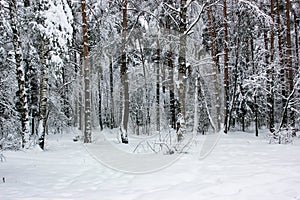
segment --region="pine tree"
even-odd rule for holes
[[[290,0],[286,0],[286,61],[287,67],[286,67],[288,72],[287,73],[287,85],[289,94],[292,94],[294,89],[294,73],[292,57],[292,50],[291,31],[291,17],[290,15],[291,11],[290,4]],[[291,133],[295,136],[296,134],[294,129],[295,125],[295,113],[293,109],[292,109],[289,114],[290,125],[292,128],[293,133]]]
[[[209,5],[207,8],[208,23],[209,27],[210,45],[211,54],[213,63],[212,68],[213,68],[214,80],[214,92],[216,100],[217,105],[216,106],[217,114],[216,118],[217,118],[216,122],[217,124],[216,131],[219,131],[221,128],[221,108],[220,95],[218,77],[218,71],[217,66],[218,64],[216,60],[215,44],[214,46],[215,40],[215,33],[212,21],[212,16],[211,7],[212,5]],[[212,4],[212,2],[210,3]]]
[[[229,58],[229,54],[228,43],[229,45],[228,36],[227,15],[227,2],[228,1],[224,0],[223,12],[224,22],[224,63],[224,108],[225,106],[224,115],[225,116],[224,123],[224,132],[227,133],[229,128],[228,120],[229,118],[229,77],[228,70]]]
[[[86,2],[85,0],[81,0],[82,21],[82,25],[83,43],[83,56],[84,76],[84,100],[85,104],[84,111],[84,143],[91,143],[92,140],[91,135],[91,94],[90,89],[91,91],[90,84],[90,65],[89,61],[88,38],[88,28],[86,12]]]

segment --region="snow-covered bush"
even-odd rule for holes
[[[272,134],[271,132],[269,135],[269,143],[284,144],[293,143],[293,141],[294,129],[290,129],[286,128],[287,129],[284,129],[277,131]]]

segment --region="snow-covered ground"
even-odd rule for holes
[[[6,159],[4,162],[0,162],[0,200],[21,199],[78,199],[87,200],[91,199],[114,200],[153,200],[157,199],[166,200],[186,199],[191,200],[300,200],[300,142],[297,138],[293,144],[280,145],[276,144],[268,144],[266,139],[262,136],[257,138],[253,134],[236,132],[221,136],[213,151],[205,159],[199,159],[198,151],[202,148],[200,144],[207,136],[198,136],[189,151],[185,153],[171,165],[167,167],[152,173],[134,174],[123,173],[109,168],[100,161],[97,156],[91,154],[90,149],[81,143],[71,141],[75,134],[52,135],[47,137],[47,150],[43,152],[36,147],[25,152],[21,151],[8,151],[2,152]],[[92,148],[102,148],[105,155],[114,159],[113,151],[106,150],[105,141],[100,141],[99,145]],[[124,159],[122,165],[133,165]],[[168,155],[157,155],[164,159],[169,159]]]

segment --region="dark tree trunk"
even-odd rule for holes
[[[63,87],[62,95],[63,103],[63,107],[62,111],[63,111],[68,120],[68,125],[70,125],[70,115],[71,111],[70,113],[69,94],[69,88],[67,80],[67,74],[66,70],[67,71],[66,67],[63,67],[62,71]]]
[[[83,126],[84,126],[83,121],[83,108],[84,110],[83,102],[83,98],[82,89],[80,87],[81,86],[83,85],[83,69],[82,65],[83,61],[83,55],[84,54],[80,53],[79,70],[79,87],[80,89],[79,88],[78,101],[78,109],[79,121],[79,125],[78,129],[82,131],[84,129]]]
[[[22,148],[28,148],[29,142],[29,118],[28,99],[26,78],[26,70],[24,64],[22,52],[22,48],[20,38],[20,33],[18,28],[17,9],[17,1],[15,0],[9,0],[9,8],[11,20],[11,27],[13,34],[13,45],[15,56],[16,71],[18,84],[18,89],[17,94],[19,106],[17,106],[18,109],[20,114],[21,128]]]
[[[269,117],[269,129],[272,134],[275,130],[274,123],[275,123],[274,118],[274,51],[275,53],[274,44],[274,26],[275,25],[271,24],[271,29],[270,48],[270,70],[269,68],[267,72],[268,74],[268,92],[269,92],[267,96]],[[271,16],[274,22],[274,4],[275,6],[274,0],[271,0]]]
[[[171,128],[175,129],[176,127],[176,114],[175,101],[175,97],[174,78],[174,66],[172,45],[173,44],[169,45],[169,49],[167,53],[168,69],[169,75],[168,79],[169,91],[169,98],[170,120],[170,124]],[[171,32],[171,17],[167,15],[165,18],[166,18],[166,26],[167,34],[170,34]]]
[[[224,113],[224,133],[227,133],[228,129],[228,124],[229,104],[229,89],[228,70],[229,59],[228,40],[228,36],[227,17],[227,2],[228,1],[224,0],[223,14],[224,20],[224,54],[225,52],[224,59],[224,108],[225,106]]]
[[[178,87],[179,105],[179,112],[183,114],[184,118],[186,117],[186,89],[186,78],[187,80],[186,73],[187,69],[186,64],[186,39],[187,23],[187,1],[185,0],[181,0],[180,3],[180,19],[179,28],[180,32],[179,45],[179,52],[178,65],[179,63],[178,73],[179,89]]]
[[[156,131],[159,132],[160,132],[160,46],[159,41],[157,38],[157,43],[156,58],[155,63],[156,61]]]
[[[258,111],[257,98],[255,93],[254,97],[254,101],[255,111],[255,134],[257,138],[258,136]]]
[[[102,93],[101,86],[102,76],[99,71],[99,68],[98,70],[98,112],[99,124],[101,132],[103,129],[102,112]]]
[[[217,106],[216,104],[217,116],[217,125],[216,129],[217,132],[220,131],[221,127],[221,103],[220,101],[218,77],[219,72],[218,65],[216,57],[215,46],[215,32],[214,27],[212,22],[212,18],[211,7],[209,4],[207,12],[209,28],[210,42],[211,51],[211,55],[213,63],[212,68],[213,68],[214,78],[214,90]]]
[[[110,117],[110,127],[111,129],[115,128],[114,107],[114,93],[113,95],[114,89],[114,84],[113,80],[114,82],[113,75],[113,64],[112,57],[110,57],[110,64],[109,68],[110,72],[110,102],[111,106],[110,110],[111,108]]]
[[[292,50],[291,33],[291,29],[290,4],[290,0],[286,0],[286,62],[287,66],[286,67],[288,72],[287,73],[287,81],[288,93],[290,94],[293,92],[294,88],[293,77],[294,71],[293,67],[292,54]],[[293,127],[294,129],[295,125],[295,113],[293,109],[290,109],[289,118],[289,125]],[[293,134],[295,135],[294,131]]]
[[[174,79],[174,71],[173,58],[173,54],[170,50],[170,52],[168,52],[168,56],[169,74],[169,90],[170,100],[170,123],[172,128],[175,129],[176,127],[176,115],[175,100],[175,96]]]
[[[126,46],[127,38],[126,40],[127,26],[127,8],[128,2],[127,0],[123,0],[122,7],[122,15],[123,19],[122,24],[122,55],[121,60],[122,58],[121,71],[121,80],[123,88],[123,97],[124,103],[123,108],[123,112],[121,128],[121,137],[122,143],[128,143],[128,138],[127,133],[128,129],[129,111],[129,85],[127,67],[126,57],[127,59],[126,50]]]
[[[258,119],[258,110],[257,95],[255,90],[254,95],[254,106],[255,122],[255,135],[258,136],[258,126],[259,128]],[[251,57],[252,69],[253,73],[256,73],[256,70],[254,62],[254,39],[252,34],[251,33],[250,42],[249,40],[250,45]]]
[[[91,103],[90,82],[90,67],[88,55],[89,55],[88,48],[88,30],[87,23],[86,8],[86,4],[85,0],[81,0],[82,21],[83,47],[83,51],[84,81],[84,97],[85,101],[84,114],[84,143],[91,143],[92,139],[91,138]]]
[[[296,25],[299,24],[300,18],[299,19],[300,15],[298,18],[295,11],[294,14],[294,24],[295,40],[295,54],[296,60],[295,64],[296,68],[295,69],[296,71],[299,70],[300,61],[299,54],[299,41],[298,37],[299,27]]]
[[[279,59],[279,63],[281,67],[280,71],[281,81],[281,93],[283,98],[282,99],[282,110],[284,110],[286,104],[287,98],[286,83],[285,85],[286,72],[283,60],[283,49],[282,34],[280,9],[280,0],[276,0],[276,15],[277,29],[278,41]],[[283,113],[282,122],[282,127],[286,127],[287,125],[287,120],[288,122],[287,112],[284,111]]]

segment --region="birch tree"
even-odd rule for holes
[[[48,80],[49,54],[48,56],[49,50],[49,40],[45,34],[42,34],[41,37],[40,55],[41,65],[41,69],[40,88],[40,92],[39,113],[38,132],[39,140],[39,144],[40,148],[44,150],[45,148],[45,138],[47,130],[47,104],[48,100],[47,93],[48,84]]]
[[[9,7],[11,19],[11,26],[13,34],[13,43],[15,58],[16,69],[18,84],[18,90],[17,94],[19,102],[19,107],[21,126],[22,148],[28,148],[29,146],[29,120],[28,118],[29,116],[28,99],[26,79],[26,70],[24,65],[23,56],[20,37],[20,32],[18,28],[18,22],[16,0],[10,0],[9,3]]]

